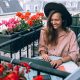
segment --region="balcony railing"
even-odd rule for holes
[[[36,36],[36,39],[34,39],[29,43],[27,43],[25,48],[23,47],[23,48],[22,47],[18,50],[19,51],[19,54],[21,59],[22,54],[24,52],[26,53],[27,57],[34,57],[34,56],[38,56],[38,41],[39,41],[39,34],[40,34],[40,31],[39,32],[37,32],[38,35]],[[77,16],[75,17],[75,16],[73,16],[73,22],[71,27],[76,34],[77,37],[80,32],[80,17]],[[8,41],[1,44],[0,44],[0,49],[3,44],[5,46],[5,43],[7,45],[13,42],[14,41],[18,40],[15,38],[15,39]],[[12,53],[10,55],[12,57]],[[35,34],[35,35],[37,35]],[[9,43],[7,44],[7,43]],[[23,38],[23,37],[22,37]]]
[[[73,26],[80,26],[80,17],[78,16],[73,16],[72,19],[73,20],[72,23]]]

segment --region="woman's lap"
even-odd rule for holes
[[[65,70],[66,71],[71,73],[75,71],[78,67],[74,62],[70,61],[65,63],[64,63],[60,66],[64,66]],[[27,80],[32,80],[33,76],[36,76],[37,75],[37,71],[33,70],[31,70],[29,74],[25,74],[25,75],[27,78]],[[56,76],[52,75],[49,76],[51,76],[51,80],[62,80],[62,79]],[[52,56],[49,57],[54,60],[56,59],[60,59],[60,57]],[[32,59],[41,59],[41,57],[35,57]],[[47,73],[42,73],[41,71],[41,75],[43,75]],[[48,75],[49,75],[49,74],[48,73]]]

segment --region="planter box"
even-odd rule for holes
[[[12,53],[16,52],[17,45],[16,44],[18,44],[18,41],[11,43],[8,45],[1,48],[0,49],[0,50],[5,52],[6,53]],[[6,35],[4,35],[0,34],[0,43],[2,43],[14,38],[18,37],[18,34]],[[14,46],[16,45],[16,47]]]
[[[14,38],[18,37],[22,37],[21,38],[17,40],[12,43],[11,43],[8,45],[4,47],[0,48],[0,50],[5,52],[6,53],[16,53],[16,52],[24,47],[34,41],[38,39],[39,38],[40,30],[41,26],[42,28],[42,24],[35,27],[33,27],[28,31],[23,31],[17,32],[11,35],[4,35],[0,34],[0,43],[2,43]]]
[[[30,44],[36,40],[39,39],[40,34],[40,30],[42,29],[38,28],[40,29],[36,29],[35,31],[32,31],[28,33],[23,35],[22,38],[22,46],[25,47],[25,46]]]

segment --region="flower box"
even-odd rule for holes
[[[34,41],[38,39],[39,38],[40,30],[41,26],[42,28],[42,24],[38,25],[34,27],[33,27],[29,30],[17,32],[13,33],[15,34],[10,35],[6,35],[0,34],[0,43],[1,43],[5,42],[9,40],[20,36],[21,38],[13,42],[8,45],[1,48],[0,49],[0,50],[5,52],[6,53],[16,53],[16,52],[24,47]]]
[[[0,50],[5,52],[6,53],[11,53],[16,52],[16,48],[17,47],[19,46],[17,45],[16,44],[17,43],[19,42],[17,41],[12,43],[11,43],[8,45],[1,48],[0,49]],[[14,38],[18,37],[18,34],[6,35],[0,34],[0,43],[2,43]],[[17,46],[15,48],[15,45]]]
[[[5,42],[14,38],[20,37],[21,38],[17,40],[12,43],[11,43],[8,45],[4,47],[0,48],[0,50],[1,50],[8,53],[16,53],[16,52],[32,42],[39,38],[40,29],[38,28],[41,28],[43,23],[42,21],[44,14],[40,12],[37,13],[33,15],[32,13],[32,16],[30,12],[21,13],[23,12],[17,12],[15,17],[13,18],[8,19],[10,20],[2,20],[0,23],[0,34],[1,32],[0,37],[0,43],[1,43]]]

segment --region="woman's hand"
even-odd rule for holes
[[[49,55],[44,53],[45,54],[41,54],[42,59],[49,62],[52,60],[49,58]]]
[[[50,63],[54,68],[58,68],[58,65],[59,67],[62,63],[62,60],[60,59],[56,60],[52,60]]]

